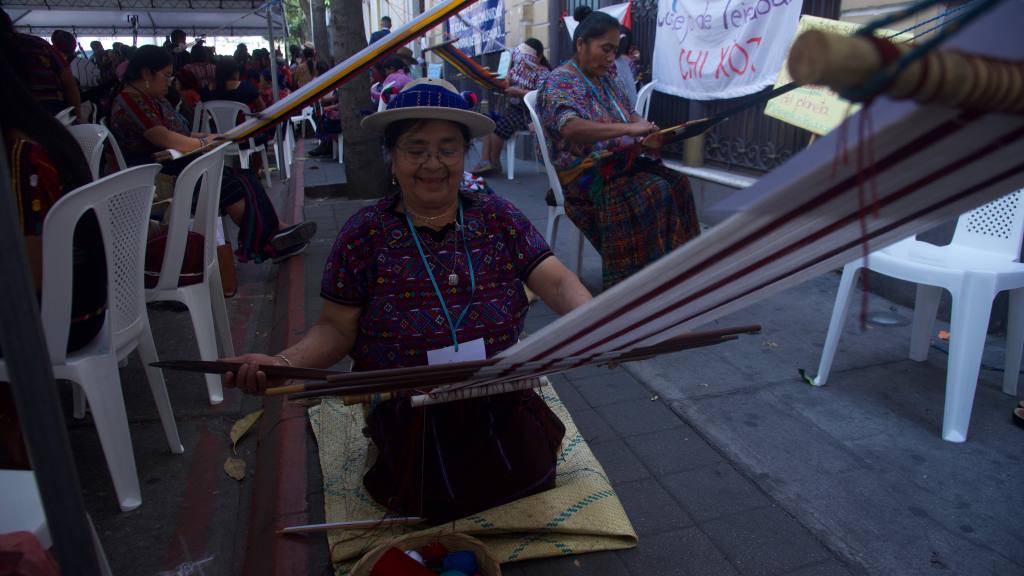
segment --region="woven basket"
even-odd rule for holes
[[[389,543],[378,546],[363,556],[352,568],[349,576],[369,576],[374,565],[387,550],[392,547],[405,551],[418,549],[432,542],[440,542],[448,551],[470,550],[475,554],[481,576],[501,576],[500,564],[482,542],[470,536],[460,533],[443,534],[410,535],[395,540]]]

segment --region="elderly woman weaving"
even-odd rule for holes
[[[528,305],[522,285],[526,284],[554,310],[562,315],[592,298],[576,277],[555,258],[537,230],[517,208],[497,195],[468,191],[463,183],[464,157],[471,139],[493,131],[494,121],[469,109],[469,102],[445,81],[423,79],[412,82],[389,102],[388,109],[363,119],[363,128],[382,134],[391,163],[391,189],[381,201],[358,212],[343,226],[324,269],[321,294],[325,302],[320,319],[298,343],[276,355],[250,354],[234,360],[246,363],[234,374],[225,374],[225,383],[255,394],[269,386],[260,365],[329,367],[349,354],[355,370],[371,370],[485,359],[511,346],[520,338]],[[461,517],[553,487],[556,456],[565,428],[535,392],[528,390],[413,409],[407,398],[387,400],[372,407],[367,418],[367,433],[378,450],[376,460],[363,482],[374,499],[391,511],[441,521]]]
[[[550,73],[538,95],[539,115],[549,135],[550,156],[564,188],[566,213],[602,255],[604,287],[613,285],[699,234],[699,227],[688,179],[646,156],[660,148],[662,142],[655,125],[633,112],[620,86],[610,76],[620,39],[618,21],[603,12],[591,12],[587,6],[576,8],[575,18],[579,23],[574,35],[574,57]]]

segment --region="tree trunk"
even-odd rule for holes
[[[313,28],[314,44],[318,60],[331,65],[331,60],[330,45],[326,22],[326,9],[324,0],[306,0],[312,4],[312,11],[311,20]],[[335,17],[340,16],[336,10],[334,12]],[[355,12],[361,14],[361,4],[360,7],[360,12]]]
[[[305,41],[309,40],[311,38],[310,31],[311,16],[309,10],[310,7],[308,1],[304,0],[297,0],[297,4],[304,17],[296,34],[298,36],[297,40],[292,42],[294,44],[302,47]],[[291,57],[290,52],[288,56],[290,62]]]
[[[360,73],[338,91],[341,129],[344,135],[344,164],[346,168],[347,194],[349,198],[373,198],[382,196],[388,179],[381,152],[381,138],[367,133],[361,128],[362,110],[374,109],[369,97],[370,79],[369,73]],[[368,45],[362,17],[351,16],[362,14],[362,0],[332,0],[332,21],[334,29],[334,50],[338,63],[343,61]]]

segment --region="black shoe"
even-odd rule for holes
[[[298,244],[306,243],[315,235],[317,228],[317,223],[310,221],[305,221],[280,230],[270,239],[270,244],[276,251],[281,252],[286,250]]]
[[[310,243],[306,242],[298,243],[284,250],[278,252],[276,256],[272,259],[273,263],[277,264],[281,263],[290,258],[299,254],[303,253]]]
[[[333,147],[332,143],[328,142],[321,142],[317,147],[310,151],[309,150],[308,156],[313,157],[320,157],[333,156]]]

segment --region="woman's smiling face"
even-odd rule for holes
[[[468,145],[458,124],[444,120],[430,120],[416,125],[398,138],[393,153],[393,172],[407,201],[411,200],[414,205],[421,208],[441,208],[449,206],[454,202],[464,173],[465,152]]]

